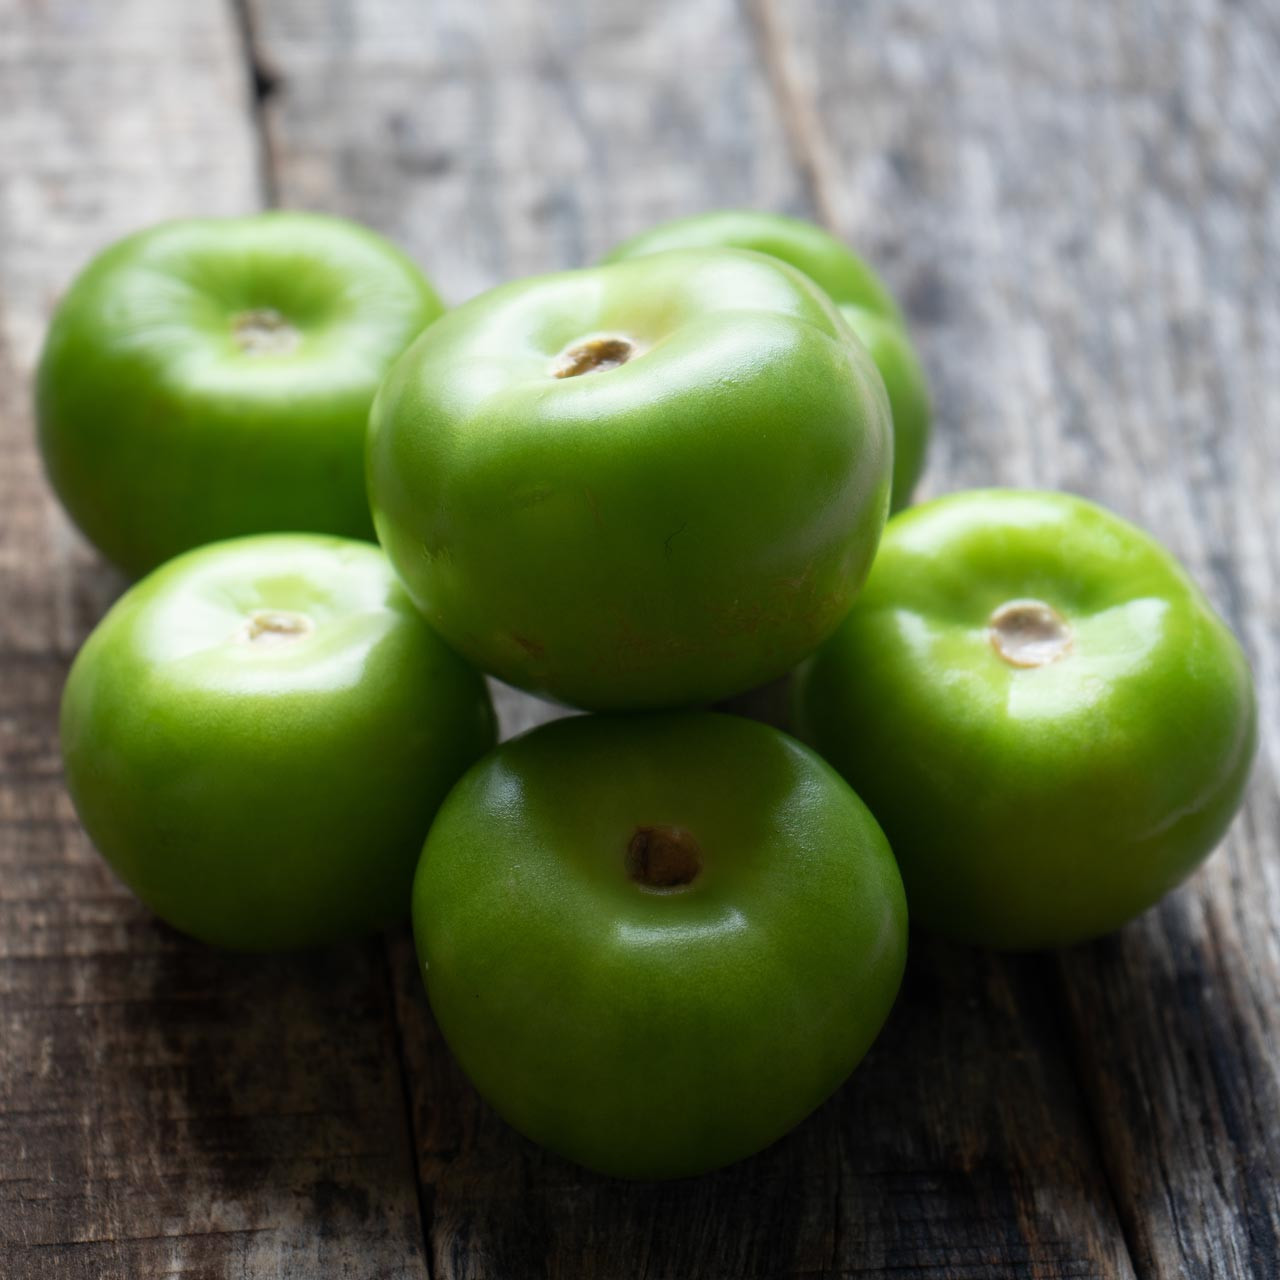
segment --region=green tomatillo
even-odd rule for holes
[[[730,249],[673,253],[509,284],[471,301],[432,326],[393,367],[371,411],[368,467],[371,503],[380,540],[424,615],[461,654],[508,682],[582,707],[615,710],[679,706],[727,697],[781,675],[835,629],[866,575],[887,513],[892,434],[882,380],[825,295],[804,274],[764,256]]]
[[[310,213],[274,212],[240,218],[175,221],[132,235],[104,251],[78,277],[54,314],[37,374],[37,414],[41,449],[53,487],[82,532],[109,558],[134,577],[179,552],[216,539],[265,531],[317,531],[356,537],[372,537],[364,480],[364,435],[373,394],[391,362],[443,308],[415,265],[390,243],[356,224]]]
[[[987,490],[953,494],[892,519],[866,588],[837,634],[796,675],[796,721],[801,734],[849,779],[883,823],[901,867],[914,922],[957,939],[1008,949],[1069,944],[1112,930],[1153,904],[1212,851],[1239,805],[1255,747],[1256,711],[1250,673],[1235,639],[1176,561],[1141,530],[1083,499],[1059,493]]]
[[[831,768],[791,738],[757,722],[706,712],[631,717],[576,717],[555,722],[504,744],[468,772],[448,796],[427,839],[413,888],[413,922],[424,978],[442,1034],[481,1093],[525,1135],[593,1169],[629,1178],[662,1178],[698,1173],[746,1156],[780,1137],[832,1092],[863,1057],[891,1009],[906,961],[906,913],[901,881],[885,838],[867,809]]]
[[[640,234],[614,249],[603,261],[614,262],[674,249],[734,247],[762,252],[797,267],[822,287],[837,304],[843,316],[870,352],[884,380],[892,410],[894,445],[892,504],[894,511],[906,505],[923,467],[930,430],[931,413],[926,379],[897,304],[872,269],[838,239],[811,223],[772,213],[737,210],[715,212],[674,220]]]
[[[168,563],[126,592],[92,633],[72,667],[62,702],[61,734],[68,789],[87,832],[120,877],[165,921],[207,942],[242,949],[280,949],[324,943],[369,931],[406,914],[414,866],[433,813],[452,784],[494,742],[494,720],[484,682],[433,634],[404,594],[380,550],[366,543],[315,535],[262,535],[199,548]]]

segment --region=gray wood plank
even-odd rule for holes
[[[884,1037],[848,1086],[788,1140],[734,1170],[666,1187],[635,1187],[590,1176],[532,1148],[500,1123],[460,1077],[429,1018],[410,948],[403,939],[391,952],[415,1103],[416,1133],[434,1272],[441,1276],[708,1275],[1130,1276],[1131,1266],[1053,1002],[1053,967],[1042,960],[1002,960],[916,941],[907,987]],[[334,3],[324,30],[303,0],[252,4],[259,56],[276,86],[265,107],[277,185],[285,203],[336,209],[369,222],[406,243],[454,301],[508,276],[583,263],[646,223],[704,208],[747,204],[811,214],[830,198],[819,183],[802,87],[784,85],[790,53],[769,43],[778,16],[713,0],[634,6],[440,3],[425,9],[406,0]],[[887,219],[870,248],[902,282],[903,249]],[[503,699],[505,728],[546,713],[511,694]]]
[[[69,529],[40,476],[32,435],[28,379],[57,292],[92,252],[127,230],[171,215],[245,212],[259,204],[256,143],[247,114],[244,54],[229,5],[122,0],[107,6],[75,0],[0,0],[0,1273],[7,1277],[423,1276],[425,1265],[384,953],[378,944],[307,957],[264,959],[224,956],[186,941],[156,923],[111,876],[79,830],[62,786],[56,739],[57,706],[66,665],[80,640],[122,584]]]
[[[672,214],[706,207],[707,202],[795,207],[804,196],[795,171],[783,156],[781,124],[732,6],[723,0],[625,5],[486,3],[445,0],[425,6],[406,0],[332,0],[322,21],[307,0],[250,0],[261,64],[277,87],[266,103],[270,146],[283,203],[348,214],[372,222],[409,249],[454,304],[500,280],[593,260],[620,238]]]
[[[872,3],[849,9],[803,0],[775,7],[794,93],[803,101],[817,186],[843,233],[872,250],[905,300],[934,380],[940,423],[927,485],[935,492],[993,482],[1063,487],[1101,500],[1154,532],[1185,561],[1244,641],[1258,681],[1265,738],[1244,814],[1212,861],[1166,904],[1111,939],[1055,958],[1071,1042],[1140,1275],[1144,1276],[1280,1276],[1280,669],[1280,503],[1280,170],[1276,142],[1280,134],[1280,33],[1274,4],[1184,0],[1168,4]]]

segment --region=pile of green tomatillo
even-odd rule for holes
[[[688,1175],[746,1156],[785,1133],[833,1091],[866,1053],[892,1006],[904,968],[908,921],[967,943],[1015,949],[1065,945],[1119,927],[1179,882],[1213,849],[1238,807],[1256,743],[1255,700],[1243,652],[1200,591],[1159,544],[1115,515],[1068,494],[994,489],[956,494],[904,511],[922,462],[931,413],[923,375],[896,304],[865,263],[817,227],[769,214],[721,213],[668,224],[621,246],[602,265],[503,285],[449,312],[407,257],[365,228],[313,214],[163,224],[112,246],[83,271],[54,315],[37,377],[39,440],[54,488],[85,535],[138,582],[111,609],[77,656],[64,695],[61,729],[68,787],[86,830],[121,878],[164,920],[206,942],[242,949],[306,947],[369,932],[411,911],[423,976],[444,1037],[481,1093],[524,1134],[596,1170],[642,1178]],[[593,714],[563,719],[498,746],[484,673]],[[793,671],[795,738],[705,707]]]

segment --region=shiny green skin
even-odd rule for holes
[[[465,775],[444,803],[423,851],[413,891],[413,928],[432,1008],[449,1045],[481,1093],[523,1134],[602,1173],[645,1179],[697,1174],[747,1156],[783,1135],[833,1091],[861,1059],[887,1017],[900,983],[906,952],[906,907],[899,875],[883,835],[865,806],[829,767],[791,738],[758,723],[708,712],[634,717],[574,717],[505,743]],[[638,825],[682,827],[701,846],[702,871],[690,885],[661,891],[642,886],[627,875],[624,853]]]
[[[151,909],[175,927],[217,946],[257,950],[303,947],[365,933],[406,914],[417,852],[436,809],[455,779],[494,743],[494,719],[484,682],[429,630],[400,588],[381,552],[366,543],[313,535],[262,535],[203,547],[169,562],[127,592],[92,633],[72,667],[62,702],[61,735],[68,790],[87,832],[117,873]],[[270,646],[232,639],[255,610],[290,610],[307,615],[316,624],[309,635]]]
[[[103,251],[79,276],[55,312],[36,377],[39,441],[50,479],[64,506],[90,541],[133,577],[180,551],[229,536],[268,531],[313,531],[367,538],[373,536],[364,489],[363,437],[374,392],[392,361],[444,308],[414,264],[386,240],[354,224],[313,213],[273,212],[248,217],[170,222],[136,234]],[[236,340],[232,324],[247,311],[273,309],[295,327],[301,339],[291,352],[246,352]]]
[[[988,490],[955,494],[892,519],[866,588],[836,636],[796,675],[796,721],[801,734],[854,784],[884,826],[903,872],[914,923],[958,939],[995,947],[1025,949],[1068,944],[1110,931],[1152,905],[1211,852],[1238,808],[1255,747],[1256,711],[1250,673],[1237,642],[1181,567],[1146,533],[1087,501],[1059,493]],[[1072,649],[1046,666],[1018,669],[997,656],[986,620],[1005,601],[1029,598],[1055,607],[1073,629]]]
[[[614,249],[603,261],[612,262],[682,248],[736,247],[764,253],[797,267],[822,287],[838,305],[842,315],[870,352],[886,386],[892,412],[894,443],[892,507],[895,511],[906,505],[922,470],[930,432],[931,410],[925,375],[906,330],[905,321],[894,299],[872,269],[835,237],[811,223],[777,214],[741,210],[714,212],[671,221],[640,234]]]
[[[863,308],[842,304],[839,309],[850,327],[867,348],[884,381],[891,409],[894,446],[894,463],[890,510],[895,512],[907,506],[923,468],[930,433],[931,407],[925,375],[905,327]]]
[[[512,684],[593,710],[624,710],[687,705],[732,695],[781,675],[832,633],[866,575],[886,516],[891,466],[889,413],[881,379],[824,294],[799,272],[756,253],[716,250],[683,252],[505,285],[460,307],[430,328],[393,368],[371,411],[368,466],[371,504],[381,542],[428,621],[465,657]],[[617,368],[559,379],[550,373],[558,354],[586,337],[622,333],[649,349]]]

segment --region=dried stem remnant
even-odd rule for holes
[[[697,842],[690,833],[680,828],[667,826],[644,826],[636,828],[628,844],[626,858],[627,873],[633,881],[650,889],[672,889],[691,884],[701,870],[701,852]]]
[[[621,366],[638,354],[638,347],[630,338],[614,335],[608,335],[590,338],[566,348],[557,359],[551,371],[555,378],[566,378],[607,371]]]

